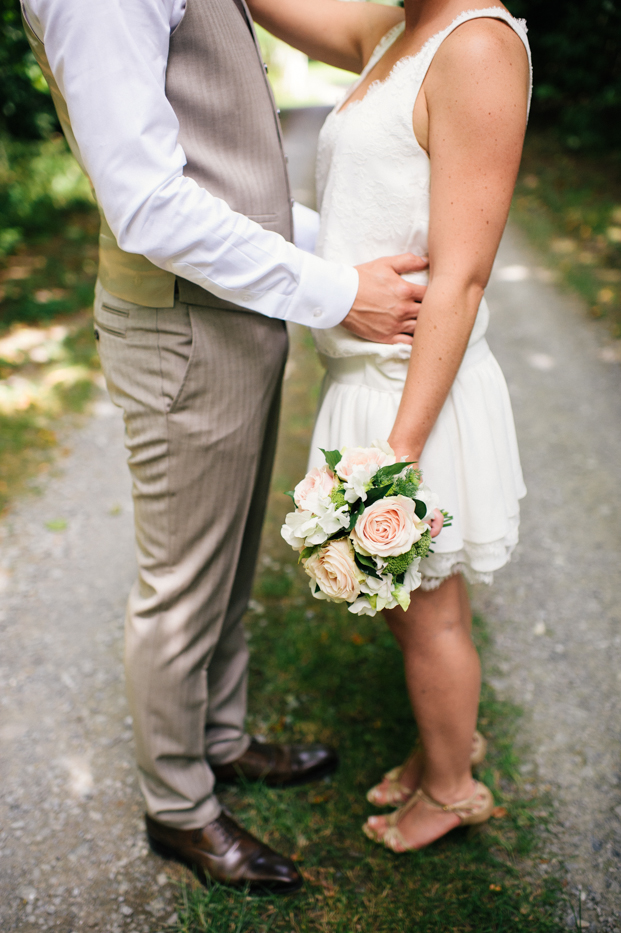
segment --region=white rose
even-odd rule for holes
[[[364,579],[364,575],[357,567],[354,560],[354,551],[348,538],[342,538],[328,544],[317,551],[304,561],[304,569],[311,579],[311,592],[318,598],[327,598],[335,602],[350,602],[359,596],[361,583]],[[320,591],[315,592],[317,585]]]
[[[377,612],[385,608],[393,608],[397,604],[392,594],[393,584],[392,574],[388,574],[379,578],[368,575],[361,585],[361,592],[373,597]]]
[[[419,569],[421,558],[416,557],[410,564],[405,571],[403,586],[404,590],[409,594],[419,587],[421,584],[422,578]]]
[[[285,523],[281,528],[281,537],[293,548],[299,550],[307,546],[321,544],[327,539],[328,535],[321,527],[319,523],[319,518],[310,511],[296,511],[286,514]]]
[[[347,506],[341,506],[338,510],[334,503],[330,503],[326,508],[321,508],[318,517],[318,526],[325,532],[327,537],[342,529],[348,528],[350,521],[350,514]]]
[[[319,468],[313,468],[295,488],[294,493],[294,500],[298,508],[302,510],[309,510],[316,513],[322,508],[327,506],[330,502],[330,495],[332,491],[338,484],[333,472],[326,466]]]
[[[370,602],[367,596],[360,596],[348,607],[348,611],[357,615],[363,615],[376,616],[377,610]]]
[[[395,454],[386,442],[375,441],[371,447],[367,448],[358,447],[344,449],[342,457],[335,470],[344,482],[344,494],[347,501],[352,502],[359,498],[366,500],[366,493],[371,483],[373,477],[382,466],[396,463]]]

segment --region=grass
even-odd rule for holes
[[[591,155],[564,149],[553,134],[540,131],[529,131],[512,210],[513,219],[522,226],[556,279],[577,292],[587,301],[591,317],[607,319],[614,337],[621,338],[621,153]]]
[[[206,891],[187,875],[180,892],[178,933],[248,933],[329,931],[333,933],[396,933],[402,931],[501,933],[526,930],[547,933],[561,929],[557,917],[562,890],[554,870],[544,878],[535,867],[542,860],[541,837],[549,815],[546,804],[519,791],[519,761],[513,744],[520,711],[496,697],[491,687],[484,684],[479,725],[490,740],[490,755],[479,775],[493,790],[501,816],[485,827],[458,831],[423,852],[397,857],[366,840],[360,828],[371,809],[363,795],[385,769],[402,761],[416,736],[405,691],[400,653],[381,619],[351,616],[340,607],[314,600],[292,552],[282,543],[277,532],[288,505],[282,493],[302,475],[317,386],[317,365],[313,352],[298,334],[286,396],[281,439],[259,573],[248,623],[251,652],[249,731],[280,741],[324,741],[338,746],[343,761],[335,778],[295,789],[273,790],[260,785],[221,789],[221,799],[247,827],[295,859],[305,878],[304,893],[292,898],[249,898],[216,885]],[[476,619],[476,639],[485,656],[490,655],[485,622]]]
[[[90,312],[96,272],[98,217],[85,180],[62,139],[56,138],[32,145],[0,139],[0,373],[0,514],[14,495],[25,488],[36,488],[38,477],[49,469],[57,450],[58,429],[66,415],[82,411],[91,396],[99,370]]]

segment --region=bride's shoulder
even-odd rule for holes
[[[511,73],[528,75],[528,58],[524,42],[517,33],[505,20],[485,16],[472,18],[463,22],[448,35],[439,48],[434,60],[434,69],[437,79],[443,83],[459,74],[461,79],[468,77],[477,80],[484,77],[488,79],[500,78]]]
[[[468,61],[488,61],[507,56],[512,57],[517,53],[523,58],[525,53],[524,43],[515,30],[506,20],[489,16],[478,16],[466,20],[451,31],[440,47],[438,54],[448,60],[462,59]]]

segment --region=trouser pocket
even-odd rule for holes
[[[98,339],[98,331],[103,331],[110,335],[124,339],[126,338],[128,323],[130,314],[129,310],[121,308],[116,308],[109,304],[101,302],[96,302],[94,318],[95,320],[95,335]]]
[[[136,305],[114,297],[98,286],[94,310],[95,332],[102,366],[112,400],[124,409],[128,434],[133,434],[133,419],[147,412],[166,414],[174,409],[182,395],[193,352],[193,330],[190,310],[186,304],[178,303],[172,308],[155,308]]]

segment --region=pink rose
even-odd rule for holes
[[[415,513],[415,502],[406,496],[390,496],[379,500],[368,507],[357,521],[351,536],[356,550],[365,555],[385,558],[407,553],[427,529],[426,525],[418,519]]]
[[[359,596],[361,584],[365,577],[355,564],[353,548],[348,538],[342,538],[331,542],[314,553],[304,561],[305,570],[311,579],[311,591],[319,598],[327,598],[335,602],[351,602]],[[320,594],[315,592],[315,585],[319,586]]]
[[[338,484],[334,475],[326,465],[320,468],[313,468],[295,488],[294,493],[294,500],[297,507],[302,510],[306,510],[317,513],[322,499],[329,498],[332,491]]]
[[[338,475],[344,480],[348,480],[356,473],[363,472],[370,477],[382,466],[396,463],[396,458],[390,447],[385,443],[380,447],[379,442],[375,442],[374,446],[367,448],[356,447],[346,449],[336,468]]]

